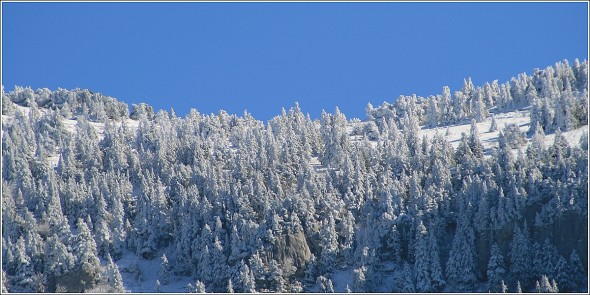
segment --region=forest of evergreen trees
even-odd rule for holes
[[[576,60],[571,66],[566,60],[528,75],[524,73],[501,85],[496,80],[477,88],[468,78],[463,88],[452,93],[447,86],[440,95],[427,97],[401,96],[393,103],[375,107],[367,105],[365,121],[349,120],[337,109],[314,121],[296,105],[265,123],[245,113],[240,117],[223,112],[207,115],[193,109],[184,117],[143,104],[129,106],[112,98],[86,90],[16,88],[11,92],[2,91],[2,292],[125,292],[125,288],[117,261],[129,254],[161,263],[158,282],[145,282],[151,286],[167,285],[173,276],[189,276],[194,283],[188,285],[186,292],[334,292],[334,272],[349,269],[353,274],[346,291],[371,292],[384,281],[384,267],[391,264],[400,275],[390,282],[389,292],[586,292],[588,280],[588,142],[587,131],[578,144],[569,144],[562,133],[588,124],[588,62]],[[526,135],[513,125],[501,129],[496,145],[488,155],[484,151],[477,123],[498,113],[529,108],[531,124]],[[420,126],[435,127],[472,123],[455,150],[442,133],[431,138],[421,137]],[[547,134],[554,134],[554,141],[546,145]]]

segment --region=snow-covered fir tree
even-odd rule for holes
[[[588,106],[587,60],[566,61],[502,82],[494,81],[478,86],[466,78],[462,89],[443,88],[441,93],[426,97],[402,95],[379,106],[366,105],[366,120],[349,119],[338,109],[315,120],[296,104],[264,123],[248,113],[236,116],[224,111],[204,115],[193,108],[185,117],[144,104],[128,105],[113,98],[84,89],[54,90],[17,87],[12,91],[2,90],[2,292],[79,292],[156,290],[187,292],[347,292],[376,292],[534,291],[553,292],[584,292],[587,281],[587,250],[582,241],[588,225]]]
[[[494,290],[496,286],[499,286],[500,281],[503,281],[505,272],[506,272],[504,264],[504,258],[502,254],[500,249],[497,244],[493,244],[491,250],[491,255],[489,261],[487,270],[487,274],[488,282],[490,290]]]

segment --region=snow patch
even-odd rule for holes
[[[148,260],[136,255],[132,252],[126,251],[121,259],[115,262],[119,269],[123,280],[123,284],[126,291],[134,293],[154,292],[156,288],[156,280],[160,279],[159,273],[161,261],[160,258],[165,251],[159,251],[156,259]],[[169,293],[185,293],[187,284],[195,285],[195,280],[189,277],[183,276],[177,276],[171,273],[169,279],[169,283],[165,286],[161,281],[160,292]],[[136,266],[140,269],[141,276],[139,280],[135,274],[131,272]]]
[[[345,293],[346,287],[348,285],[350,289],[354,291],[353,289],[354,275],[353,271],[350,269],[346,270],[341,270],[337,271],[333,274],[332,279],[334,290],[336,292],[341,293]]]
[[[489,131],[492,121],[492,116],[487,117],[483,122],[476,123],[480,137],[480,141],[483,145],[486,158],[491,157],[491,150],[497,148],[499,132],[507,125],[512,123],[516,124],[525,135],[529,131],[530,125],[529,108],[503,113],[495,114],[495,118],[498,131]],[[463,133],[469,135],[471,127],[471,123],[467,123],[460,125],[453,125],[431,128],[421,126],[421,133],[428,138],[434,137],[437,133],[444,136],[447,141],[456,149],[458,146]],[[562,133],[571,146],[579,146],[579,141],[584,132],[588,132],[588,125]],[[549,146],[553,144],[555,134],[549,134],[545,136],[545,145]],[[532,137],[526,137],[527,143],[520,148],[525,151],[528,146],[531,142]],[[518,149],[513,150],[516,157]]]
[[[492,116],[487,117],[484,121],[476,124],[480,136],[480,140],[484,148],[484,151],[489,157],[491,149],[496,147],[499,133],[506,125],[513,123],[517,125],[522,132],[528,132],[530,123],[529,112],[527,109],[523,109],[510,112],[497,114],[495,115],[498,131],[489,132],[492,121]],[[460,125],[452,125],[432,128],[428,128],[423,125],[421,129],[422,135],[426,135],[427,138],[433,138],[437,133],[443,135],[448,142],[455,148],[457,148],[463,133],[469,135],[471,127],[471,123],[470,122]]]

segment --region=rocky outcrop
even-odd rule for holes
[[[304,234],[303,230],[299,230],[294,232],[287,231],[277,237],[277,239],[273,247],[273,257],[280,263],[284,263],[288,259],[292,259],[293,265],[302,270],[311,256],[311,252]]]

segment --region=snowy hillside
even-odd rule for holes
[[[483,145],[485,154],[488,158],[491,154],[491,149],[497,148],[498,135],[503,128],[509,124],[515,124],[520,127],[520,131],[527,134],[530,127],[530,119],[529,108],[497,114],[494,116],[498,126],[498,130],[489,132],[492,121],[492,116],[488,117],[480,123],[476,123],[480,135],[479,139]],[[427,138],[431,138],[437,133],[444,136],[447,141],[456,149],[459,144],[460,140],[463,133],[468,135],[472,124],[464,124],[462,125],[454,125],[432,128],[421,126],[421,134],[426,136]],[[588,124],[573,130],[563,132],[563,135],[571,146],[575,146],[580,144],[580,139],[585,131],[588,132]],[[552,145],[554,138],[554,134],[550,134],[545,137],[545,145]],[[529,146],[531,137],[529,136],[526,144],[520,148],[524,151]]]
[[[64,125],[66,131],[70,132],[72,136],[76,134],[76,128],[77,120],[74,118],[61,118],[60,120]],[[93,122],[89,122],[96,132],[100,140],[104,137],[104,123]],[[47,157],[48,161],[53,167],[57,167],[60,158],[59,153],[59,148],[56,148],[55,152]],[[139,121],[126,118],[125,123],[130,129],[135,130],[138,128]],[[3,124],[12,124],[13,116],[2,114],[2,120]],[[17,105],[14,107],[23,114],[28,116],[29,112],[29,108]],[[119,126],[123,123],[119,122],[115,122],[115,125]],[[44,113],[48,113],[47,110],[40,110]],[[4,129],[1,130],[4,132]]]
[[[13,292],[419,292],[586,292],[588,280],[588,63],[576,61],[571,65],[566,61],[528,75],[523,73],[501,85],[497,80],[477,87],[467,78],[463,88],[452,93],[446,86],[441,94],[428,97],[404,96],[375,108],[368,104],[365,120],[349,119],[337,109],[314,121],[296,105],[265,123],[245,114],[241,117],[223,112],[206,115],[193,110],[183,117],[142,104],[131,106],[89,90],[52,90],[16,87],[14,91],[2,93],[2,290]]]
[[[502,113],[495,114],[495,118],[498,125],[498,130],[494,131],[489,131],[492,120],[491,116],[487,117],[484,121],[477,123],[481,141],[485,150],[486,157],[489,157],[492,149],[497,147],[497,142],[500,131],[507,125],[513,123],[520,127],[520,131],[526,134],[529,130],[530,126],[530,120],[529,107],[524,109]],[[420,135],[424,135],[430,139],[436,134],[442,135],[456,149],[463,133],[469,134],[471,125],[466,123],[461,125],[457,124],[439,127],[428,127],[422,124]],[[588,126],[586,125],[573,130],[563,132],[563,135],[570,145],[575,146],[580,144],[580,139],[584,133],[584,131],[588,132]],[[75,127],[77,123],[76,119],[62,119],[67,131],[74,135],[76,131]],[[104,123],[89,122],[96,131],[100,140],[104,137]],[[351,123],[351,126],[347,130],[351,141],[357,141],[362,140],[364,136],[353,135],[353,127],[356,123]],[[56,153],[48,156],[49,162],[53,167],[57,166],[59,159],[58,151],[56,149]],[[125,124],[132,130],[136,130],[139,124],[138,120],[126,119]],[[316,156],[309,164],[317,170],[323,167]],[[545,137],[545,145],[552,145],[554,138],[554,134],[550,134]],[[2,114],[2,121],[9,123],[13,117]],[[23,114],[28,114],[29,109],[26,107],[16,106]],[[529,136],[526,144],[520,148],[524,151],[529,146],[531,137]],[[514,149],[515,157],[518,149]],[[118,122],[117,125],[120,126],[122,122]]]

